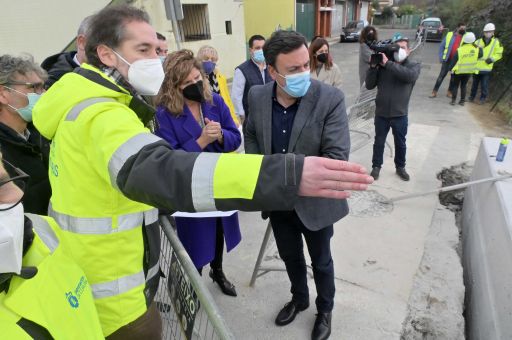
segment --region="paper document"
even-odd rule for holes
[[[230,211],[221,211],[201,212],[192,213],[184,212],[180,212],[178,211],[171,215],[174,217],[182,217],[195,218],[216,217],[225,217],[230,216],[237,212],[237,210],[234,210]]]

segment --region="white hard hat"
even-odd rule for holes
[[[470,44],[475,42],[476,38],[474,33],[472,32],[467,32],[463,37],[463,42],[467,44]]]
[[[495,25],[492,23],[487,23],[484,27],[483,31],[486,32],[491,31],[495,31]]]

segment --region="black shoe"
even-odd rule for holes
[[[232,296],[236,297],[237,295],[235,288],[235,287],[232,283],[228,281],[225,275],[222,270],[223,269],[210,269],[209,275],[212,280],[218,284],[222,291],[225,295]]]
[[[381,168],[379,167],[373,167],[371,172],[370,176],[374,178],[374,180],[378,180]]]
[[[454,105],[457,103],[455,101],[451,101],[450,104],[450,105]]]
[[[292,322],[295,318],[298,313],[308,308],[310,304],[300,304],[292,300],[286,304],[280,311],[277,316],[275,320],[275,324],[279,326],[283,326],[288,324]]]
[[[311,334],[311,340],[324,340],[328,339],[331,333],[331,322],[332,314],[331,312],[327,313],[322,313],[318,312],[315,322],[314,327]]]
[[[471,97],[467,100],[471,103],[475,102],[474,101],[474,97]]]
[[[466,101],[461,101],[463,100],[459,101],[459,103],[457,103],[461,106],[464,106],[465,102]]]
[[[405,168],[398,168],[397,166],[396,171],[396,173],[401,179],[405,181],[409,181],[410,180],[410,176],[409,175],[406,171]]]

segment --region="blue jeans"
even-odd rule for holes
[[[270,219],[276,243],[280,257],[284,262],[291,284],[292,301],[301,304],[309,304],[309,291],[307,283],[307,269],[303,249],[303,243],[302,234],[306,242],[312,263],[313,273],[317,293],[316,304],[318,312],[326,313],[332,311],[334,304],[335,289],[333,260],[330,249],[330,240],[333,235],[333,224],[316,231],[312,231],[306,228],[297,215],[295,211],[275,211],[270,213]]]
[[[375,127],[375,139],[373,147],[372,167],[382,167],[384,150],[386,138],[388,133],[391,128],[394,139],[395,153],[394,162],[396,168],[404,168],[406,164],[406,138],[408,126],[408,116],[405,116],[388,118],[376,116],[374,121]]]
[[[481,84],[481,91],[480,100],[483,101],[487,99],[488,93],[488,86],[491,72],[481,72],[481,73],[473,75],[473,82],[469,99],[472,100],[476,97],[479,83]]]

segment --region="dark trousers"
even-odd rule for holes
[[[318,312],[326,313],[332,311],[334,303],[335,287],[333,262],[330,249],[330,240],[333,235],[333,226],[331,225],[317,231],[312,231],[306,228],[297,215],[295,211],[279,211],[270,213],[270,219],[280,257],[284,261],[291,284],[292,300],[300,304],[309,304],[309,292],[307,284],[307,271],[303,248],[302,234],[304,236],[312,262],[313,274],[317,292],[316,305]]]
[[[158,310],[155,303],[152,303],[144,314],[132,322],[120,328],[110,335],[105,338],[108,340],[135,340],[139,339],[152,340],[161,340],[162,334],[162,321]]]
[[[223,257],[224,243],[224,236],[223,231],[222,222],[221,218],[217,218],[216,223],[216,236],[215,255],[214,259],[210,262],[210,267],[213,269],[218,269],[222,270]],[[202,275],[202,269],[204,268],[200,267],[202,268],[197,268],[199,273]]]
[[[388,133],[391,128],[394,139],[395,152],[394,163],[397,168],[404,168],[406,164],[406,138],[408,127],[408,116],[394,117],[388,118],[379,116],[375,116],[374,124],[375,126],[375,139],[373,147],[372,167],[381,167],[383,163],[383,157],[386,139]]]
[[[465,102],[467,84],[471,75],[469,74],[453,74],[454,82],[454,91],[452,91],[452,102],[456,101],[458,89],[460,84],[460,91],[461,95],[460,102]]]
[[[487,99],[488,95],[488,88],[490,76],[491,72],[481,72],[481,73],[473,75],[473,81],[470,96],[470,100],[472,100],[476,97],[478,89],[479,83],[481,86],[481,92],[480,99],[481,101],[485,101]]]
[[[439,89],[443,81],[446,76],[450,71],[450,62],[448,61],[444,61],[443,63],[442,61],[441,69],[435,84],[433,91],[437,92]],[[453,79],[453,75],[450,79],[449,88],[448,90],[453,93],[453,84],[454,86]]]

